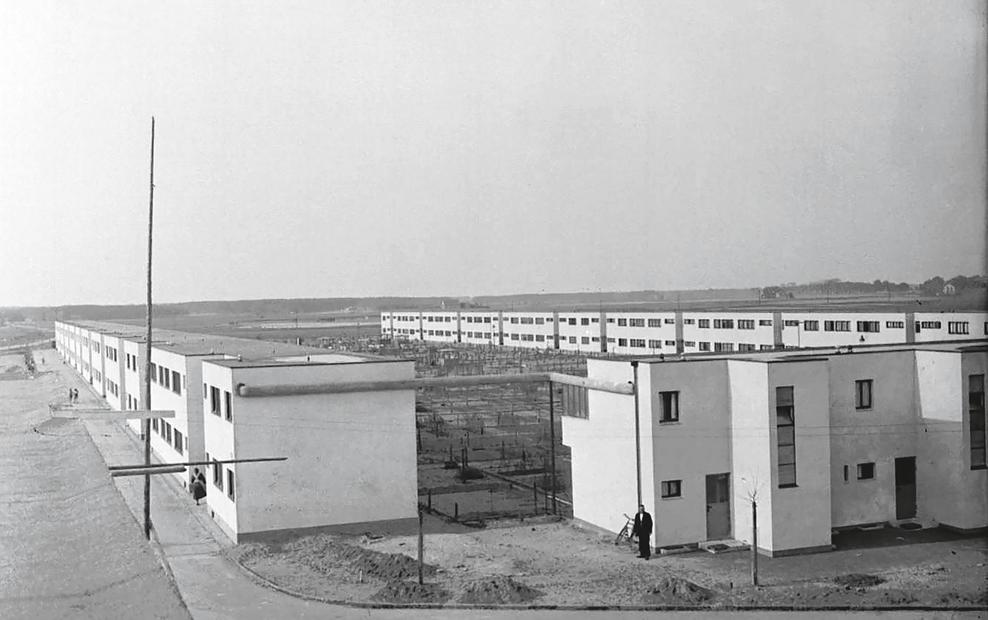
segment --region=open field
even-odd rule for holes
[[[913,607],[983,609],[987,603],[988,543],[984,537],[964,537],[937,530],[908,531],[895,529],[837,535],[835,552],[782,558],[759,558],[760,589],[749,586],[749,553],[735,552],[714,555],[704,551],[655,557],[648,563],[635,558],[631,548],[565,523],[534,523],[466,532],[442,530],[443,526],[433,518],[425,524],[426,589],[417,589],[415,536],[391,536],[379,539],[319,535],[275,543],[251,543],[238,546],[233,553],[245,566],[289,591],[327,600],[453,603],[613,606],[647,605],[710,608],[757,606],[792,608],[868,607],[899,608]]]
[[[50,325],[47,327],[35,324],[27,324],[19,323],[17,324],[7,324],[0,326],[0,350],[14,348],[36,342],[40,340],[53,337],[53,330]]]

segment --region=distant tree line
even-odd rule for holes
[[[913,292],[925,297],[960,294],[968,290],[985,289],[988,279],[983,276],[965,276],[959,275],[947,280],[940,276],[935,276],[918,285],[914,285],[904,282],[897,283],[886,280],[877,279],[871,282],[857,281],[845,281],[837,278],[827,279],[819,282],[768,286],[760,289],[760,298],[765,299],[792,299],[796,297],[839,296],[886,294],[905,294]]]

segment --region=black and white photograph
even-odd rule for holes
[[[282,1],[0,0],[0,619],[334,619],[633,620],[647,618],[988,618],[988,0],[288,0]]]

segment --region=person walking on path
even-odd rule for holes
[[[72,398],[73,402],[78,403],[79,393],[78,389],[73,387],[72,392]]]
[[[196,501],[196,505],[199,505],[200,500],[206,496],[206,479],[202,472],[197,468],[195,468],[191,487],[193,497]]]
[[[651,516],[645,509],[644,505],[640,505],[639,510],[635,517],[632,535],[638,537],[639,545],[639,554],[637,557],[648,560],[651,554],[650,543],[650,537],[653,528],[653,524]]]

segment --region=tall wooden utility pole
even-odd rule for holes
[[[152,411],[151,400],[151,365],[152,343],[152,242],[153,218],[154,164],[154,149],[155,121],[152,115],[151,124],[150,181],[148,227],[147,286],[147,301],[146,314],[147,322],[146,349],[144,371],[144,410]],[[151,534],[150,495],[151,475],[147,472],[144,476],[144,528],[145,536],[150,540]],[[151,419],[146,417],[143,421],[144,449],[144,464],[148,467],[151,463]]]

